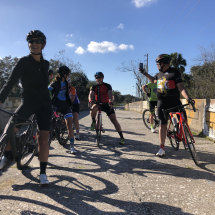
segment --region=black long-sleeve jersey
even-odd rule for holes
[[[0,101],[3,103],[7,97],[13,87],[17,82],[20,78],[22,88],[21,89],[21,96],[23,100],[23,103],[31,104],[32,105],[36,104],[40,104],[48,102],[51,102],[50,95],[49,96],[48,86],[49,82],[48,77],[49,62],[46,60],[43,61],[43,65],[41,67],[41,63],[37,61],[30,55],[29,55],[19,59],[16,65],[13,69],[7,81],[4,85],[0,92]]]

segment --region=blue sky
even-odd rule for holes
[[[66,53],[75,63],[80,62],[89,79],[93,80],[95,71],[102,71],[105,75],[104,81],[111,84],[114,90],[118,90],[123,94],[136,94],[135,85],[135,81],[131,73],[121,73],[116,69],[124,61],[128,63],[132,60],[145,62],[146,58],[144,55],[148,53],[149,59],[149,73],[153,75],[158,72],[155,61],[158,54],[165,53],[180,52],[187,62],[186,72],[189,72],[191,66],[196,65],[194,60],[200,53],[198,46],[209,47],[214,42],[215,16],[214,10],[215,6],[215,0],[60,0],[39,0],[35,1],[23,0],[1,0],[0,5],[0,58],[10,55],[13,57],[21,57],[27,55],[29,52],[25,38],[27,33],[31,30],[36,29],[41,30],[47,36],[47,44],[43,52],[46,59],[48,60],[54,57],[59,51],[64,49]]]

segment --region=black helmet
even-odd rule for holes
[[[61,74],[65,73],[64,74],[66,73],[67,74],[71,73],[70,69],[66,66],[59,66],[61,67],[57,68],[57,73]]]
[[[54,74],[54,72],[51,68],[48,72],[50,74]]]
[[[37,30],[34,30],[30,31],[27,35],[26,39],[27,41],[32,38],[38,38],[44,42],[46,45],[46,37],[41,31]]]
[[[94,77],[98,76],[99,75],[104,78],[104,74],[101,72],[99,71],[95,73]]]
[[[160,63],[169,64],[171,60],[171,56],[167,54],[160,54],[156,59],[156,63]]]

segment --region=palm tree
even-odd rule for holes
[[[187,65],[186,61],[182,56],[182,54],[175,52],[176,53],[172,53],[170,54],[172,59],[170,63],[171,67],[172,65],[173,67],[178,69],[181,73],[182,75],[185,70],[185,66]]]

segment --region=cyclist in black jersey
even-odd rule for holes
[[[167,125],[167,121],[164,116],[162,110],[163,109],[168,109],[176,106],[181,105],[180,96],[180,92],[183,97],[187,99],[188,103],[195,103],[195,101],[190,98],[188,93],[183,84],[181,75],[179,71],[175,68],[170,67],[171,56],[167,54],[162,54],[157,57],[156,62],[159,72],[155,77],[153,77],[147,73],[146,72],[145,70],[141,70],[139,69],[141,73],[145,75],[152,83],[157,84],[157,94],[158,102],[157,106],[158,112],[158,116],[160,120],[159,138],[160,140],[160,149],[156,155],[161,157],[161,156],[165,155],[164,144],[165,144]]]
[[[40,185],[48,185],[49,183],[46,174],[46,170],[49,153],[48,134],[49,136],[51,118],[52,116],[52,109],[50,95],[47,87],[49,83],[48,74],[49,62],[43,59],[42,51],[46,44],[46,37],[41,31],[37,30],[31,30],[27,35],[26,41],[27,40],[30,52],[28,56],[23,57],[19,59],[16,65],[13,69],[7,81],[3,87],[0,92],[0,103],[3,103],[16,82],[20,79],[21,83],[21,96],[22,100],[20,105],[15,112],[23,119],[27,119],[33,114],[35,114],[37,119],[38,129],[37,135],[39,155],[40,167]],[[2,169],[9,161],[11,147],[8,142],[4,156],[0,164],[0,169]],[[17,127],[15,132],[19,131]]]

